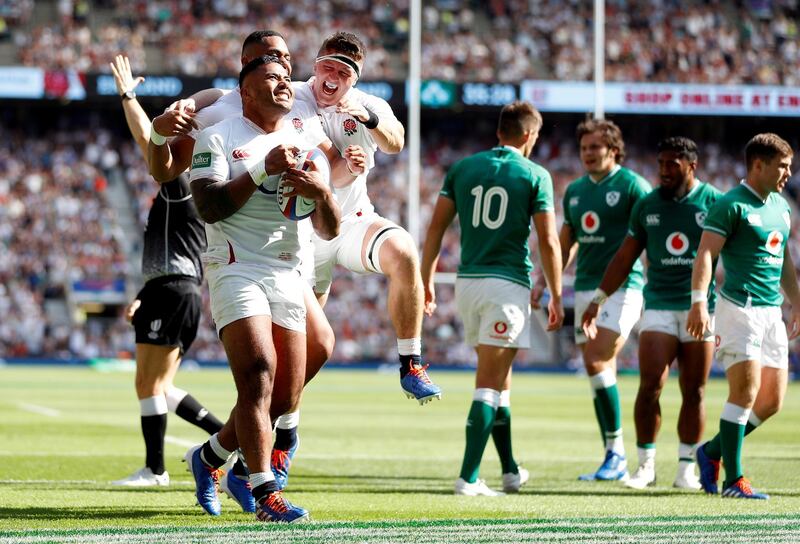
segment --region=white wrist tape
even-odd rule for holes
[[[163,136],[157,132],[155,128],[153,123],[151,123],[150,139],[155,145],[160,146],[167,142],[167,137]]]
[[[598,287],[595,291],[591,302],[596,304],[599,306],[603,304],[609,297],[608,294]]]
[[[253,182],[256,186],[260,186],[268,177],[265,169],[265,160],[261,159],[248,170]]]
[[[698,302],[707,302],[707,292],[703,290],[691,290],[691,304],[694,304]]]

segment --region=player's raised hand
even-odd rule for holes
[[[702,340],[704,336],[705,331],[709,329],[710,319],[706,302],[702,301],[692,305],[687,316],[686,329],[689,334],[698,340]]]
[[[315,200],[325,199],[330,193],[330,189],[314,161],[307,161],[307,169],[288,168],[282,177],[284,184],[292,188],[291,192],[285,193],[287,197],[294,194]]]
[[[366,172],[367,164],[367,156],[365,151],[360,145],[350,145],[345,150],[343,156],[347,162],[347,166],[352,175],[360,175]]]
[[[363,122],[367,121],[370,117],[369,112],[365,109],[363,105],[356,101],[351,100],[346,97],[343,97],[336,106],[336,112],[341,113],[348,114]]]
[[[166,137],[177,136],[187,134],[197,127],[193,112],[174,110],[167,110],[153,120],[153,126],[157,133]]]
[[[562,327],[565,315],[563,305],[560,299],[556,301],[557,300],[551,298],[548,304],[548,324],[547,331],[554,331],[559,329]]]
[[[581,327],[587,338],[591,340],[595,338],[597,334],[596,318],[599,310],[598,304],[594,302],[591,302],[581,317]]]
[[[270,150],[265,159],[265,167],[267,175],[273,175],[282,173],[288,169],[293,168],[297,165],[298,161],[299,148],[292,146],[282,144]]]
[[[787,329],[788,339],[792,340],[796,338],[800,335],[800,309],[796,311],[793,307],[789,321],[787,324]]]
[[[125,55],[120,54],[116,56],[113,62],[109,63],[115,82],[119,96],[129,91],[133,91],[139,84],[145,81],[145,77],[140,76],[133,78],[129,58]]]

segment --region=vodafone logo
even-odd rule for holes
[[[683,255],[689,249],[689,241],[686,235],[681,232],[673,232],[666,238],[666,248],[669,253],[675,256]]]
[[[600,219],[597,213],[591,210],[584,213],[581,218],[581,224],[583,231],[589,234],[595,233],[600,227]]]
[[[767,241],[765,247],[767,251],[774,255],[780,254],[783,248],[783,242],[784,238],[782,233],[778,231],[771,231],[767,238]]]
[[[502,335],[506,333],[508,329],[508,327],[507,323],[500,321],[494,323],[494,330],[498,335]]]

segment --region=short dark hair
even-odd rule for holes
[[[579,144],[583,136],[595,132],[599,132],[603,141],[607,147],[617,149],[616,162],[620,163],[624,160],[625,154],[624,143],[621,130],[614,122],[604,119],[587,119],[578,125],[576,132],[577,139]]]
[[[756,159],[760,159],[765,162],[770,162],[777,157],[793,157],[793,151],[789,143],[775,133],[763,133],[755,135],[746,145],[745,150],[745,159],[748,172]]]
[[[265,55],[263,56],[256,57],[247,63],[241,70],[239,76],[239,87],[241,88],[246,76],[262,65],[273,63],[283,66],[279,58],[273,55]]]
[[[319,50],[318,56],[330,51],[345,55],[362,64],[366,56],[366,47],[362,40],[355,34],[343,31],[339,31],[326,38]]]
[[[696,143],[692,140],[686,137],[677,136],[665,138],[658,142],[657,146],[657,150],[659,153],[663,151],[671,151],[677,153],[678,156],[690,162],[696,162],[698,159],[698,148]]]
[[[259,30],[253,32],[245,38],[242,48],[242,55],[244,55],[244,52],[247,47],[252,44],[260,44],[264,38],[273,37],[278,37],[285,40],[284,36],[277,31],[273,30]]]
[[[538,132],[542,125],[542,118],[540,113],[531,103],[523,101],[515,101],[503,107],[500,114],[497,128],[498,134],[504,137],[515,138],[521,137],[526,132],[531,131]]]

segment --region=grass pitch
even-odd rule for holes
[[[0,369],[0,542],[250,542],[255,540],[301,542],[799,542],[800,533],[800,383],[790,384],[783,411],[745,441],[745,471],[756,487],[773,495],[770,501],[729,500],[674,490],[671,486],[677,463],[676,421],[679,399],[676,380],[669,384],[662,399],[663,425],[658,444],[658,487],[639,493],[616,483],[577,482],[576,475],[595,469],[603,456],[586,379],[566,375],[516,374],[511,398],[515,456],[531,471],[532,479],[519,495],[495,498],[457,497],[451,494],[464,446],[464,424],[472,393],[472,373],[432,371],[444,390],[444,400],[421,407],[402,397],[395,372],[325,370],[307,389],[300,426],[301,446],[292,469],[287,497],[310,510],[313,522],[303,526],[263,526],[238,510],[235,503],[223,497],[223,516],[211,519],[194,504],[193,485],[181,459],[188,446],[205,440],[204,432],[170,414],[167,432],[166,459],[172,482],[168,488],[130,489],[111,486],[109,482],[142,467],[144,454],[131,372],[103,373],[83,368],[36,368],[6,367]],[[224,420],[235,397],[231,376],[226,369],[179,373],[176,381]],[[635,377],[620,379],[628,456],[635,465],[632,407],[637,384]],[[708,438],[714,433],[727,388],[724,381],[713,380],[708,387]],[[500,467],[491,441],[484,457],[481,476],[493,487],[499,487]]]

